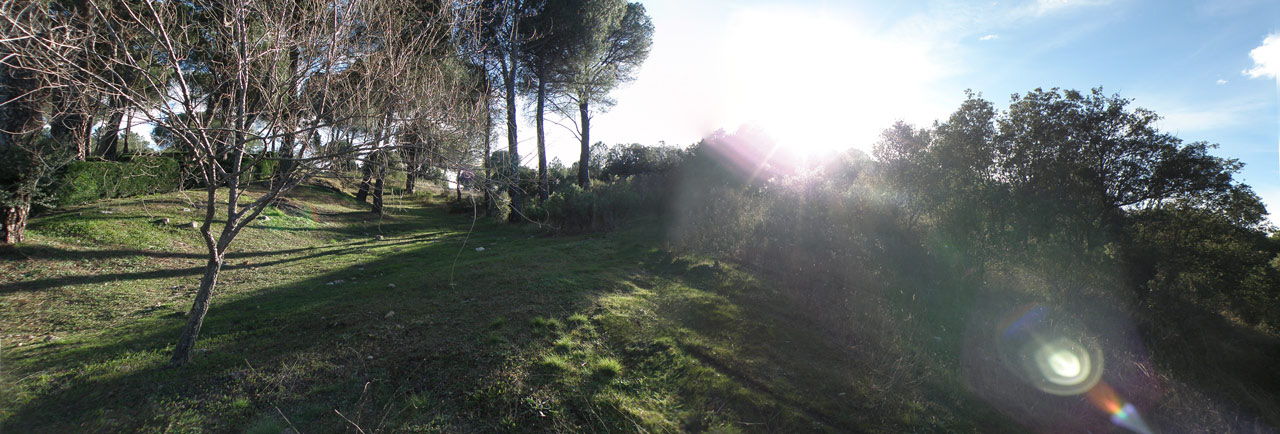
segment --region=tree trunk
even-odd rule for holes
[[[512,179],[508,180],[508,191],[510,199],[510,212],[508,220],[512,222],[518,221],[522,217],[521,204],[521,198],[518,179],[519,175],[519,160],[517,133],[517,113],[515,97],[515,90],[517,66],[517,59],[512,56],[508,71],[505,71],[504,78],[506,90],[507,120],[508,151],[513,165]]]
[[[101,130],[97,146],[94,152],[94,154],[108,160],[115,160],[117,157],[117,147],[120,129],[119,126],[124,117],[124,113],[122,108],[123,102],[115,101],[123,98],[113,98],[113,108],[117,111],[111,114]]]
[[[544,201],[549,198],[549,187],[545,145],[544,118],[544,107],[546,96],[545,81],[538,77],[537,99],[536,106],[536,126],[538,158],[538,175],[539,197]]]
[[[579,186],[585,190],[590,188],[589,168],[590,160],[589,119],[589,111],[588,102],[584,99],[579,104],[581,127],[580,137],[581,141],[581,151],[578,176]]]
[[[482,164],[484,177],[481,185],[484,191],[484,204],[486,217],[492,216],[494,206],[491,193],[491,173],[489,159],[491,152],[492,113],[486,119],[484,143],[484,154],[482,158]]]
[[[383,196],[384,176],[379,175],[375,181],[373,195],[373,211],[378,214],[383,214]]]
[[[416,171],[411,167],[406,174],[406,178],[405,193],[409,195],[414,195],[415,189]]]
[[[121,136],[123,140],[122,145],[121,152],[125,154],[130,154],[129,135],[131,132],[132,115],[127,113],[126,117],[122,135]]]
[[[183,365],[191,360],[191,354],[202,325],[205,316],[209,308],[213,290],[216,286],[218,274],[223,263],[220,253],[213,258],[208,260],[194,304],[188,316],[188,320],[184,328],[168,366],[175,367]]]
[[[368,168],[364,168],[363,175],[356,197],[357,201],[362,203],[366,202],[371,186],[372,171]],[[372,163],[366,159],[365,166]]]
[[[73,101],[60,100],[54,103],[63,113],[54,116],[50,122],[50,135],[59,146],[75,147],[77,160],[85,160],[90,154],[89,143],[91,139],[88,131],[92,123],[86,114],[79,111],[81,106]],[[78,98],[79,94],[72,91],[64,90],[58,93],[58,98]]]
[[[12,206],[0,206],[0,245],[7,245],[22,242],[29,211],[29,201],[25,201],[26,205]]]

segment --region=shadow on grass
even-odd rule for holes
[[[527,332],[505,329],[507,343],[492,344],[484,338],[494,332],[486,325],[495,314],[510,317],[513,324],[524,324],[529,317],[570,311],[589,301],[596,288],[605,288],[604,278],[586,280],[569,290],[545,291],[539,289],[568,271],[590,269],[599,252],[582,251],[559,267],[534,270],[532,275],[512,280],[503,275],[510,259],[501,253],[460,259],[457,266],[466,268],[451,287],[447,278],[460,245],[434,232],[378,243],[379,249],[399,245],[402,249],[293,284],[225,298],[215,297],[192,363],[176,370],[163,367],[185,318],[156,315],[122,327],[42,345],[5,355],[10,377],[28,385],[32,398],[11,408],[3,425],[9,432],[134,431],[150,428],[238,430],[278,408],[305,432],[334,431],[346,423],[332,412],[336,408],[358,423],[374,423],[388,414],[392,401],[428,391],[444,400],[449,415],[471,414],[463,398],[477,383],[499,371],[509,356],[528,343]],[[118,279],[132,279],[199,273],[198,268],[44,280],[29,285],[39,288]],[[524,260],[548,253],[546,246],[538,246],[513,230],[475,237],[480,240],[499,240]],[[266,266],[324,256],[352,253],[367,248],[368,241],[321,249],[307,255],[253,265]],[[359,275],[361,284],[330,285],[326,283]]]
[[[439,237],[441,233],[437,232],[390,243],[367,240],[350,242],[332,246],[257,252],[240,252],[227,254],[227,261],[311,252],[305,255],[250,263],[225,264],[222,271],[267,267],[328,256],[346,254],[358,252],[373,244],[382,247],[412,245]],[[21,291],[37,291],[66,286],[121,281],[178,277],[197,277],[204,273],[204,265],[190,267],[136,272],[69,276],[18,282],[0,285],[0,295]],[[87,251],[74,251],[42,246],[22,249],[23,253],[33,258],[45,258],[58,260],[105,259],[121,257],[142,256],[156,258],[206,260],[207,256],[199,254],[125,250]]]

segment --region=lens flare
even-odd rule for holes
[[[1059,387],[1051,387],[1047,392],[1063,395],[1071,395],[1085,392],[1095,384],[1100,377],[1094,368],[1094,359],[1084,347],[1074,341],[1064,337],[1040,345],[1033,351],[1032,360],[1035,370],[1034,377]]]
[[[1087,393],[1088,400],[1109,415],[1111,422],[1115,425],[1129,430],[1139,434],[1152,434],[1153,432],[1143,419],[1133,404],[1122,401],[1114,390],[1107,383],[1103,382],[1098,384]]]
[[[1102,354],[1096,344],[1087,344],[1076,338],[1081,335],[1082,328],[1064,326],[1065,321],[1062,315],[1056,315],[1045,306],[1033,305],[1022,309],[1002,322],[1003,329],[1000,334],[999,347],[1007,364],[1027,382],[1044,392],[1062,396],[1078,395],[1090,390],[1100,379],[1103,366]]]
[[[1048,356],[1048,364],[1053,373],[1059,376],[1066,377],[1077,377],[1082,371],[1080,358],[1074,354],[1068,351],[1059,351],[1053,353]]]

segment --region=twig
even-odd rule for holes
[[[300,433],[300,432],[277,406],[273,406],[277,412],[286,422],[290,428],[295,433]]]
[[[334,409],[334,412],[354,427],[362,434],[367,434],[362,428],[342,414],[336,409]]]

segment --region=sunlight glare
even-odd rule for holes
[[[736,13],[724,42],[721,77],[724,125],[748,123],[758,125],[777,138],[782,147],[801,155],[813,155],[853,147],[868,150],[881,131],[900,118],[923,123],[934,115],[923,108],[927,85],[939,76],[939,69],[932,60],[926,47],[867,32],[854,18],[831,11],[800,10],[793,7],[776,6],[748,8]]]
[[[1077,377],[1081,372],[1081,366],[1079,357],[1069,351],[1059,351],[1050,355],[1048,359],[1049,365],[1053,372],[1062,377]]]

